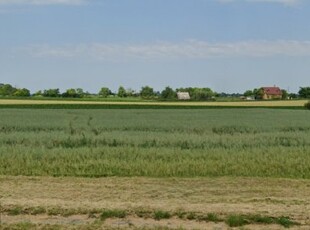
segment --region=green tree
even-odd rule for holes
[[[310,98],[310,87],[300,87],[300,89],[298,93],[301,98]]]
[[[44,93],[40,90],[36,92],[32,95],[35,96],[42,96],[43,94]]]
[[[13,85],[7,84],[1,84],[0,87],[0,95],[3,96],[11,96],[15,93],[17,89],[12,86]]]
[[[191,98],[195,100],[207,100],[211,99],[214,95],[214,92],[209,88],[194,88],[192,92]]]
[[[126,91],[126,95],[129,97],[132,97],[137,96],[134,90],[130,88],[129,87]]]
[[[72,89],[67,89],[66,92],[61,95],[64,97],[75,98],[79,97],[78,93],[77,93],[76,89],[70,88]]]
[[[255,88],[253,91],[253,92],[255,99],[262,99],[263,97],[263,95],[264,93],[262,88]]]
[[[99,96],[103,97],[104,98],[109,97],[107,96],[111,95],[111,90],[110,89],[106,87],[102,87],[99,92]]]
[[[155,92],[154,92],[153,88],[152,88],[148,86],[145,86],[141,88],[140,95],[142,98],[150,98],[155,96]]]
[[[118,90],[118,94],[117,92],[118,97],[127,97],[127,93],[124,87],[122,86],[120,86]]]
[[[287,100],[289,96],[288,92],[286,90],[282,89],[281,92],[282,90],[282,100]]]
[[[60,96],[60,92],[58,88],[56,89],[50,89],[44,90],[43,95],[45,97],[58,97]]]
[[[294,93],[289,93],[289,95],[288,95],[290,99],[297,99],[298,98],[298,94]]]
[[[80,97],[81,98],[85,96],[86,94],[83,90],[82,88],[78,88],[77,87],[76,92],[79,98]]]
[[[14,93],[13,95],[19,97],[29,97],[30,95],[30,91],[28,89],[24,88],[20,89],[17,89]]]
[[[246,91],[245,91],[243,95],[246,97],[254,96],[254,92],[252,90],[248,90]]]
[[[176,99],[177,95],[175,91],[171,88],[168,86],[161,92],[161,95],[160,93],[161,98],[166,99]]]

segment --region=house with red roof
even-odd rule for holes
[[[262,92],[262,99],[266,100],[271,99],[282,99],[282,94],[283,94],[281,89],[279,87],[273,86],[275,87],[263,87],[261,88]]]

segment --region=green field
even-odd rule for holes
[[[299,178],[310,179],[310,113],[306,110],[264,109],[189,109],[182,110],[164,109],[159,110],[151,109],[145,110],[141,109],[69,110],[55,110],[7,109],[0,109],[0,175],[100,177],[111,176],[178,177],[212,177],[229,176]]]

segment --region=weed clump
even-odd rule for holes
[[[288,217],[287,217],[281,216],[283,217],[278,218],[276,222],[277,222],[277,224],[284,226],[286,228],[288,228],[295,225],[299,225],[298,223],[293,221]]]
[[[125,218],[127,214],[126,213],[125,211],[121,210],[105,210],[101,213],[100,218],[103,221],[109,218]]]
[[[23,214],[24,211],[22,207],[18,206],[16,206],[12,208],[7,211],[7,214],[11,216],[14,216]]]
[[[154,214],[154,219],[156,220],[167,219],[171,218],[172,215],[168,212],[164,211],[160,211],[159,209],[159,211],[155,211]]]
[[[230,226],[231,227],[239,227],[244,225],[249,224],[249,221],[244,218],[244,216],[240,215],[231,215],[227,218],[226,223],[226,224]]]

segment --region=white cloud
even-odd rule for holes
[[[38,5],[78,5],[82,4],[86,2],[86,0],[0,0],[0,5]]]
[[[282,4],[288,6],[294,6],[299,4],[304,0],[217,0],[218,2],[225,3],[241,2],[256,3],[275,3]]]
[[[261,57],[286,56],[290,57],[299,56],[310,56],[310,41],[249,41],[226,43],[212,43],[204,41],[191,40],[185,42],[177,43],[161,42],[150,44],[109,44],[101,43],[85,44],[58,46],[42,45],[32,45],[16,51],[21,52],[36,58],[45,58],[49,57],[56,58],[65,58],[69,59],[80,58],[84,58],[96,60],[110,60],[114,61],[139,60],[158,60],[191,59],[229,58],[242,57],[252,58]]]

